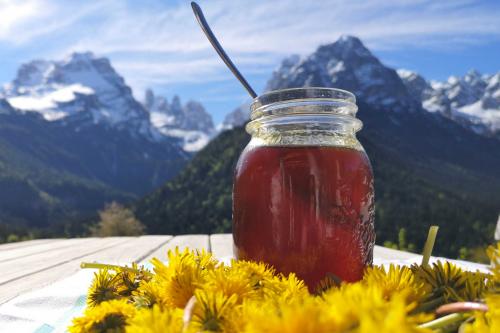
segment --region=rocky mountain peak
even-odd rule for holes
[[[175,117],[183,117],[183,108],[181,104],[180,98],[178,95],[174,95],[174,96],[170,105],[170,113]]]
[[[131,88],[127,86],[124,79],[116,72],[107,58],[95,56],[91,51],[81,53],[73,53],[61,60],[35,60],[21,66],[15,79],[0,92],[0,97],[5,97],[12,106],[19,112],[38,112],[46,121],[59,121],[78,128],[82,126],[93,126],[97,124],[119,128],[154,141],[162,138],[149,123],[149,116],[141,104],[134,99]]]
[[[15,111],[14,110],[11,105],[10,105],[6,99],[2,98],[0,98],[0,114],[11,114]]]
[[[332,56],[338,59],[345,61],[355,61],[362,58],[369,62],[374,62],[379,63],[378,59],[373,56],[373,55],[366,46],[362,43],[360,39],[356,37],[347,35],[342,35],[338,40],[333,43],[326,45],[321,46],[317,49],[316,53],[319,55],[324,55],[331,58]]]
[[[184,120],[182,126],[184,128],[201,131],[205,133],[210,133],[211,135],[214,131],[214,126],[212,118],[210,114],[206,110],[201,103],[192,100],[187,102],[187,103],[183,109],[184,113]]]
[[[149,88],[146,92],[143,104],[147,111],[149,111],[152,117],[156,119],[156,125],[161,128],[164,127],[174,128],[191,131],[200,131],[209,134],[213,134],[214,130],[214,126],[212,118],[201,103],[193,100],[188,101],[185,105],[182,105],[180,97],[178,95],[174,95],[170,104],[165,97],[157,95]]]
[[[419,96],[421,104],[427,111],[440,113],[445,116],[480,134],[494,135],[500,131],[500,86],[499,82],[500,72],[493,75],[483,75],[476,70],[470,70],[463,76],[451,76],[444,82],[435,81],[429,83],[416,73],[411,73],[399,70],[398,73],[410,92],[414,92],[414,96]]]
[[[15,79],[0,90],[0,108],[2,113],[11,112],[25,113],[30,112],[38,113],[47,121],[56,122],[79,131],[84,127],[102,125],[129,132],[135,137],[155,142],[169,141],[177,144],[187,151],[195,151],[201,149],[215,133],[212,119],[201,104],[194,101],[182,105],[179,96],[173,96],[171,104],[164,96],[158,96],[150,89],[146,90],[143,104],[137,101],[122,76],[116,72],[108,58],[96,56],[93,52],[75,52],[60,60],[35,60],[21,66]]]
[[[144,103],[145,108],[149,110],[150,109],[154,106],[155,100],[154,91],[153,93],[152,89],[148,88],[145,92]]]
[[[415,72],[404,69],[398,69],[397,72],[400,77],[403,81],[412,97],[414,97],[417,101],[421,101],[421,100],[428,91],[430,89],[430,85],[422,76]]]
[[[187,151],[196,151],[202,148],[216,133],[211,115],[207,112],[201,103],[192,100],[183,105],[178,95],[173,96],[171,103],[164,97],[156,94],[149,88],[145,94],[145,98],[143,102],[145,109],[149,112],[151,121],[153,125],[158,131],[164,135],[178,138],[183,140],[183,149]]]
[[[47,80],[48,72],[52,69],[53,65],[51,62],[43,60],[35,60],[28,63],[21,65],[17,72],[17,76],[13,81],[9,88],[13,90],[17,88],[24,87],[30,87],[45,83]],[[16,91],[19,93],[23,93],[26,91]]]
[[[267,85],[267,90],[274,90],[288,88],[319,86],[345,89],[355,93],[358,98],[376,107],[383,109],[389,109],[393,111],[414,111],[420,108],[410,94],[398,75],[394,70],[383,65],[363,44],[358,38],[350,36],[342,36],[336,42],[321,46],[312,54],[299,60],[287,58],[273,74]]]

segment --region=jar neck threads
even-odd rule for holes
[[[252,104],[251,120],[246,127],[248,133],[252,135],[253,142],[263,145],[300,145],[343,146],[363,150],[355,135],[362,127],[362,122],[355,117],[357,110],[354,94],[343,90],[327,88],[299,88],[273,91],[256,98]]]

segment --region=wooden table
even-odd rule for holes
[[[52,239],[41,239],[0,245],[0,305],[18,295],[44,286],[72,275],[79,270],[81,261],[91,262],[95,261],[113,264],[121,264],[134,262],[143,263],[154,257],[164,259],[168,250],[177,247],[181,249],[188,247],[192,249],[206,249],[212,252],[216,258],[232,256],[232,234],[214,234],[212,235],[186,235],[172,236],[166,235],[154,236],[94,238]],[[375,246],[374,258],[401,260],[415,258],[419,255]]]

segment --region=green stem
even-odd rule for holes
[[[448,332],[452,331],[457,328],[455,326],[467,319],[469,317],[465,314],[461,313],[452,313],[454,314],[447,315],[431,321],[418,326],[421,328],[434,329],[432,330],[440,329],[440,332]],[[449,329],[446,328],[449,327]]]
[[[139,273],[139,270],[125,266],[113,265],[109,264],[95,263],[82,262],[80,266],[83,269],[104,269],[117,271],[121,270],[125,270],[137,273]]]
[[[424,246],[422,262],[421,265],[424,267],[428,266],[430,257],[431,257],[432,252],[436,238],[439,227],[437,226],[431,226],[429,230],[428,235],[426,242]]]

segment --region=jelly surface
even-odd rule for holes
[[[332,274],[346,281],[356,281],[362,278],[364,266],[372,263],[374,239],[374,206],[373,177],[370,163],[365,152],[347,148],[290,146],[286,147],[263,147],[247,148],[241,155],[236,168],[233,192],[233,233],[236,257],[242,259],[261,261],[271,264],[280,272],[286,274],[294,272],[313,290],[319,281]]]

